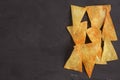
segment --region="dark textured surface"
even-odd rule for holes
[[[0,0],[0,80],[89,80],[87,76],[85,72],[81,73],[64,69],[63,66],[70,55],[74,44],[69,34],[66,29],[66,26],[72,24],[71,21],[70,5],[73,4],[81,6],[100,4],[110,4],[112,5],[112,9],[111,14],[119,40],[117,42],[113,42],[115,48],[118,55],[119,56],[120,56],[119,51],[120,53],[120,32],[120,1],[118,0]],[[96,65],[91,79],[90,80],[120,80],[120,60],[116,61],[110,62],[105,66],[100,65]]]

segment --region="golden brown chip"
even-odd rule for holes
[[[80,23],[79,27],[78,27],[76,32],[74,34],[73,30],[74,32],[74,25],[73,27],[69,26],[67,28],[73,39],[76,45],[77,44],[81,44],[85,43],[86,34],[87,26],[87,21],[83,21],[85,22]]]
[[[76,28],[80,26],[79,25],[86,11],[86,8],[73,5],[71,5],[72,18],[73,26],[74,28],[75,26],[74,31],[74,32],[78,29]]]
[[[111,5],[104,5],[103,7],[106,9],[107,13],[110,13],[111,9]]]
[[[101,61],[102,55],[102,49],[99,45],[98,48],[96,59],[96,62],[94,63],[99,64],[107,64],[107,62],[105,61]]]
[[[82,54],[80,52],[80,46],[75,46],[73,51],[70,57],[67,61],[64,67],[64,68],[73,70],[77,71],[82,72]]]
[[[101,31],[97,28],[88,28],[87,30],[87,34],[92,42],[98,44],[102,45],[101,44]]]
[[[103,28],[102,32],[102,36],[103,40],[106,38],[111,39],[109,40],[113,41],[117,40],[117,36],[115,31],[113,23],[109,12],[108,14],[107,12],[106,16]]]
[[[94,27],[99,28],[100,29],[104,21],[106,13],[106,9],[101,5],[97,6],[87,6],[86,9],[87,7],[87,12],[90,20],[91,22],[91,26]]]
[[[99,46],[93,43],[87,43],[89,44],[85,44],[81,49],[82,55],[82,60],[86,71],[89,77],[90,78],[92,74],[92,70],[93,71],[96,59],[96,58],[98,47]]]
[[[108,61],[117,60],[118,59],[117,55],[111,42],[109,39],[105,39],[104,41],[104,45],[102,57],[101,61],[106,62],[104,61]]]

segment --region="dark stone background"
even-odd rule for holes
[[[69,34],[66,29],[66,26],[72,24],[71,21],[70,5],[73,4],[80,6],[92,5],[99,4],[110,4],[112,5],[112,9],[111,14],[115,27],[117,34],[119,40],[117,42],[113,42],[115,48],[118,55],[119,56],[120,56],[119,51],[120,53],[120,33],[119,35],[120,29],[120,0],[0,0],[0,80],[89,80],[85,72],[81,73],[64,69],[63,67],[66,61],[70,55],[74,44]],[[120,80],[120,60],[116,60],[118,61],[109,62],[108,65],[102,66],[104,65],[95,65],[95,69],[94,69],[92,77],[90,80]]]

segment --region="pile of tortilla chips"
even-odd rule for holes
[[[71,55],[67,61],[64,67],[64,68],[73,70],[77,71],[82,72],[82,64],[84,65],[86,72],[87,73],[89,78],[91,77],[95,64],[107,64],[108,60],[109,61],[117,60],[118,58],[113,46],[111,42],[112,41],[116,41],[117,39],[116,33],[114,27],[110,14],[111,9],[111,5],[99,5],[91,6],[81,7],[73,5],[71,5],[72,19],[73,24],[72,26],[68,26],[67,29],[72,37],[75,44],[73,51]],[[86,12],[87,12],[91,25],[88,29],[88,21],[85,21],[81,22],[83,17]],[[88,36],[91,42],[89,43],[85,43],[86,40],[86,36]],[[102,48],[102,42],[104,43]]]

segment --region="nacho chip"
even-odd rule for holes
[[[89,77],[90,78],[92,74],[94,67],[96,59],[97,51],[98,47],[99,46],[93,43],[89,43],[87,44],[86,44],[81,48],[82,56],[83,54],[82,59],[83,63],[86,71]]]
[[[92,42],[98,44],[100,44],[101,47],[101,31],[99,29],[95,28],[88,28],[87,30],[87,34]]]
[[[76,32],[75,33],[73,32],[74,28],[75,27],[68,26],[67,28],[73,39],[76,45],[77,44],[81,44],[85,43],[86,34],[87,26],[87,21],[83,21],[85,22],[80,23],[79,27],[78,27]]]
[[[99,28],[100,29],[104,21],[106,13],[106,9],[103,9],[105,8],[101,5],[97,6],[87,6],[86,9],[87,7],[87,12],[91,22],[91,26],[94,27]]]
[[[110,40],[106,38],[104,42],[104,45],[102,57],[101,61],[111,61],[119,59],[118,58],[113,46]]]
[[[74,32],[78,29],[76,28],[80,26],[79,25],[86,11],[86,8],[73,5],[71,5],[72,18],[73,26],[74,28],[75,26],[74,31]]]
[[[77,71],[82,72],[82,54],[80,52],[80,46],[75,46],[73,51],[70,57],[67,61],[64,67],[64,68],[73,70]]]
[[[110,39],[112,41],[116,41],[117,39],[117,37],[114,27],[110,14],[111,13],[107,13],[106,16],[103,28],[102,33],[102,39],[104,40],[106,38]]]
[[[106,10],[106,13],[110,13],[111,9],[111,5],[105,5],[103,6]]]
[[[101,60],[102,56],[102,49],[99,45],[98,48],[98,49],[96,57],[96,62],[94,63],[99,64],[105,64],[103,65],[108,64],[106,63],[108,62],[104,61]]]

